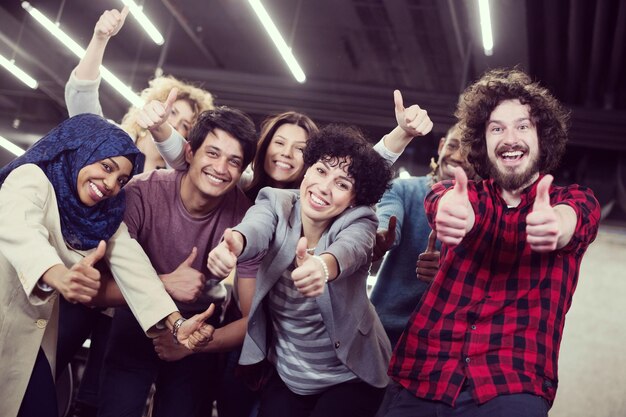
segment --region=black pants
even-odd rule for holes
[[[377,388],[363,382],[348,382],[332,386],[320,394],[310,395],[298,395],[289,390],[276,372],[262,391],[259,417],[369,417],[374,416],[384,395],[385,388]]]
[[[41,347],[38,354],[20,409],[18,413],[18,417],[58,417],[58,409],[56,391],[50,365]]]

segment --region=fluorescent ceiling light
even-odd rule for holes
[[[483,46],[485,55],[491,56],[493,52],[493,39],[489,6],[489,0],[478,0],[479,2],[480,23],[481,27]]]
[[[13,59],[9,60],[0,54],[0,65],[7,69],[10,72],[21,81],[29,87],[33,89],[37,89],[38,85],[37,81],[17,66],[14,63]]]
[[[1,136],[0,137],[0,146],[13,154],[17,156],[22,156],[25,152],[25,150],[19,147],[12,142],[5,138]]]
[[[261,0],[248,0],[254,11],[277,48],[279,52],[291,71],[296,80],[300,83],[305,83],[306,77],[302,69],[293,55],[290,46],[289,48],[280,33],[264,7],[260,1]]]
[[[143,13],[143,6],[139,6],[132,0],[121,0],[124,5],[128,6],[130,12],[137,20],[146,32],[154,42],[158,45],[164,45],[164,38],[158,30],[152,23],[148,17]]]
[[[21,6],[46,29],[80,59],[84,56],[85,50],[66,34],[56,25],[28,2],[24,1]],[[135,107],[143,107],[143,100],[118,78],[103,66],[101,64],[100,69],[103,79],[109,83],[114,88]]]

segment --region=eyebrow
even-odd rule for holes
[[[354,184],[355,180],[351,177],[341,175],[343,176],[339,176],[339,178],[343,179],[353,184]],[[331,166],[326,162],[325,161],[321,161],[324,166],[329,170],[331,170]]]
[[[205,151],[210,151],[208,150],[214,151],[218,153],[222,153],[223,152],[222,149],[213,145],[206,145],[205,147]],[[243,160],[243,156],[235,154],[229,154],[228,157],[233,158],[235,158],[239,160]]]
[[[532,121],[530,117],[524,117],[516,119],[512,122],[517,123],[524,121],[530,121],[532,124]],[[486,123],[491,123],[506,124],[503,121],[495,119],[491,119]]]
[[[287,140],[288,138],[282,135],[278,134],[277,134],[274,136]],[[296,141],[296,143],[301,143],[306,144],[307,141],[306,140],[302,140],[300,141]]]
[[[113,165],[115,165],[116,169],[119,170],[120,170],[120,168],[117,162],[111,158],[107,158],[108,161]]]

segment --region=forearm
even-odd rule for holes
[[[578,221],[575,210],[570,206],[565,204],[561,204],[554,207],[559,223],[559,237],[557,241],[557,249],[560,249],[566,246],[572,238]]]
[[[396,153],[402,153],[414,137],[409,135],[406,131],[399,126],[396,126],[392,131],[385,135],[383,139],[385,147],[390,151]]]
[[[125,306],[127,304],[119,287],[112,277],[112,276],[101,279],[101,286],[97,295],[88,305],[98,307],[112,307]]]
[[[247,317],[244,317],[236,321],[230,323],[223,327],[215,329],[212,341],[202,348],[200,352],[214,353],[228,351],[232,350],[242,345],[245,337],[248,321]]]
[[[91,40],[85,52],[85,54],[79,63],[75,70],[76,77],[81,80],[94,80],[99,77],[100,67],[103,61],[104,53],[109,39],[102,39],[94,35]]]

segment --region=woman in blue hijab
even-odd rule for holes
[[[130,306],[146,332],[165,318],[168,327],[176,329],[178,338],[183,343],[205,318],[200,316],[185,323],[179,321],[180,315],[139,245],[131,238],[122,222],[125,206],[123,187],[133,175],[143,170],[143,157],[126,132],[96,115],[82,114],[65,121],[30,148],[27,152],[0,171],[0,364],[0,382],[0,415],[4,417],[23,416],[57,416],[56,395],[54,381],[59,295],[71,302],[89,303],[97,294],[100,284],[100,273],[94,266],[102,257],[106,260]]]

